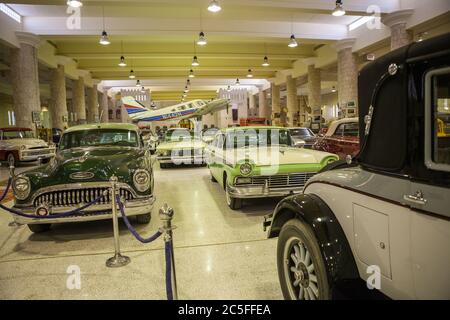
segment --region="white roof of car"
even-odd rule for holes
[[[345,118],[334,121],[330,124],[329,128],[327,131],[326,136],[332,136],[336,130],[338,126],[344,123],[357,123],[359,122],[359,118],[355,117],[353,118]]]

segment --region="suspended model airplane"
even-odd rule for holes
[[[229,105],[229,101],[226,99],[219,99],[208,102],[204,100],[193,100],[155,110],[149,110],[131,96],[123,97],[122,99],[123,104],[130,118],[134,121],[163,121],[177,119],[182,119],[200,117],[207,114],[216,112],[221,110],[228,109]]]

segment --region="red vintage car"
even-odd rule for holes
[[[333,153],[339,155],[340,159],[344,160],[348,154],[354,157],[359,151],[359,127],[358,118],[346,118],[332,122],[323,138],[319,139],[313,146],[313,149]]]

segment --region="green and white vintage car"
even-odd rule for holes
[[[51,224],[57,223],[89,221],[107,219],[111,219],[111,209],[110,194],[104,191],[110,190],[110,177],[117,176],[119,193],[123,200],[127,216],[136,216],[137,223],[148,223],[151,217],[151,213],[154,201],[153,190],[154,183],[151,158],[149,150],[145,147],[137,126],[129,124],[91,124],[77,126],[70,128],[64,132],[55,157],[49,164],[16,176],[13,180],[13,186],[15,202],[14,208],[27,214],[39,216],[56,214],[69,211],[80,207],[95,200],[102,194],[107,194],[101,201],[75,216],[41,220],[13,215],[16,222],[28,225],[33,232],[42,232],[48,230]]]
[[[207,147],[205,152],[212,180],[220,182],[225,190],[227,203],[231,209],[238,209],[242,207],[242,199],[249,198],[282,197],[289,195],[302,192],[307,181],[324,167],[332,162],[337,161],[339,156],[329,153],[293,147],[289,130],[282,127],[256,127],[247,127],[229,128],[219,132],[212,143]]]
[[[184,128],[171,128],[166,132],[164,140],[157,146],[156,150],[157,160],[159,161],[161,169],[173,165],[204,165],[204,151],[206,144],[202,139],[201,133],[196,133]]]

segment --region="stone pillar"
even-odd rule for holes
[[[248,95],[249,105],[249,111],[247,115],[247,117],[252,116],[255,114],[256,105],[255,100],[255,95],[250,91]]]
[[[100,111],[101,119],[101,123],[107,123],[109,122],[108,103],[108,95],[107,90],[103,90],[102,97],[101,95]]]
[[[321,97],[321,74],[319,69],[315,67],[315,62],[316,62],[314,58],[310,59],[305,59],[304,61],[308,67],[308,81],[307,85],[308,91],[308,102],[312,112],[313,116],[317,116],[321,114],[321,108],[322,104]]]
[[[258,99],[259,101],[258,117],[268,119],[267,105],[266,102],[265,92],[261,89],[259,89]]]
[[[98,104],[98,94],[97,85],[93,85],[91,89],[90,86],[87,90],[88,98],[88,110],[87,119],[88,123],[95,123],[98,118],[98,109],[99,111]]]
[[[298,112],[298,106],[297,93],[296,80],[290,75],[288,75],[286,79],[287,95],[287,107],[286,105],[287,111],[287,125],[291,127],[294,125],[294,118],[295,116]]]
[[[337,42],[336,47],[338,54],[338,100],[340,108],[345,108],[348,102],[354,102],[356,107],[358,106],[358,71],[357,56],[352,51],[353,46],[355,39],[346,39]]]
[[[68,127],[68,113],[66,92],[66,88],[65,69],[63,65],[58,65],[57,68],[51,70],[50,92],[51,96],[50,103],[49,107],[52,121],[51,128],[57,128],[63,130]]]
[[[272,82],[271,87],[272,109],[272,118],[273,124],[275,124],[279,125],[280,123],[280,115],[281,111],[280,106],[280,87]]]
[[[413,41],[413,37],[412,32],[407,30],[406,27],[407,19],[413,14],[414,10],[409,9],[393,12],[388,14],[382,18],[382,23],[389,27],[391,30],[391,51],[409,44]]]
[[[40,94],[38,70],[38,55],[37,48],[40,42],[39,37],[30,33],[16,32],[16,36],[20,44],[20,48],[11,49],[11,59],[10,63],[11,69],[11,79],[15,118],[17,127],[25,127],[35,130],[35,126],[32,120],[32,112],[41,112],[40,99]]]
[[[80,124],[85,124],[87,119],[86,114],[85,93],[84,78],[80,77],[79,79],[74,81],[73,95],[74,111],[77,115],[77,123]]]

